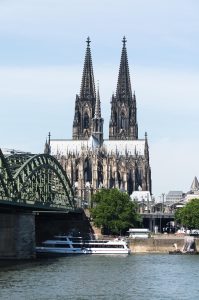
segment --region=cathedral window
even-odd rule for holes
[[[84,123],[84,129],[90,128],[89,127],[89,117],[87,111],[84,115],[84,120],[83,125]]]
[[[122,112],[121,117],[121,128],[124,129],[125,127],[125,116],[124,112]]]
[[[79,111],[75,111],[75,120],[79,122],[80,122],[80,115]]]
[[[92,174],[91,163],[90,163],[88,158],[87,157],[84,163],[84,178],[85,182],[87,181],[91,182],[92,180]]]
[[[114,122],[117,123],[117,114],[118,113],[114,112]]]
[[[79,178],[79,174],[78,165],[75,171],[75,179],[77,182]]]
[[[99,161],[98,163],[98,170],[97,168],[98,176],[98,185],[99,187],[100,183],[103,183],[103,166]]]

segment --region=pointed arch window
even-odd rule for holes
[[[114,115],[114,122],[117,123],[117,114],[115,110]]]
[[[99,183],[103,183],[103,166],[101,162],[99,160],[98,162],[97,170],[98,176],[98,186],[101,184]]]
[[[126,119],[125,114],[123,111],[121,114],[121,128],[124,129],[126,124]]]
[[[87,159],[86,157],[84,164],[84,178],[85,182],[87,181],[91,182],[92,180],[92,167],[91,162],[88,157]]]
[[[77,111],[75,111],[75,119],[79,124],[80,120],[80,113],[77,109]]]
[[[83,122],[84,129],[90,128],[89,127],[89,116],[87,112],[85,112]]]

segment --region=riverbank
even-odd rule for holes
[[[176,242],[178,249],[182,249],[182,248],[184,244],[184,236],[166,235],[156,235],[158,236],[151,237],[147,239],[129,239],[129,246],[133,254],[134,253],[167,253],[174,250],[173,246]],[[197,237],[196,240],[196,248],[199,249],[199,240]]]

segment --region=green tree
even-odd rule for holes
[[[111,234],[123,234],[130,228],[140,225],[141,218],[137,212],[137,208],[136,203],[132,202],[128,194],[120,191],[117,189],[102,189],[92,196],[92,203],[93,207],[91,210],[91,217],[93,218],[94,224],[98,227],[103,229],[104,233]]]
[[[186,204],[183,208],[180,208],[176,211],[175,216],[175,220],[184,226],[191,229],[195,228],[199,228],[199,199],[192,199],[191,201]]]

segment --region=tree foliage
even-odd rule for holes
[[[187,203],[184,207],[178,209],[175,214],[175,220],[184,226],[191,229],[195,228],[199,228],[199,199],[192,199],[191,201]]]
[[[93,196],[92,201],[93,207],[91,210],[91,217],[93,218],[94,224],[98,227],[103,229],[105,233],[110,234],[124,234],[128,229],[140,225],[140,217],[136,210],[137,207],[135,203],[131,201],[129,195],[116,189],[102,189]]]

